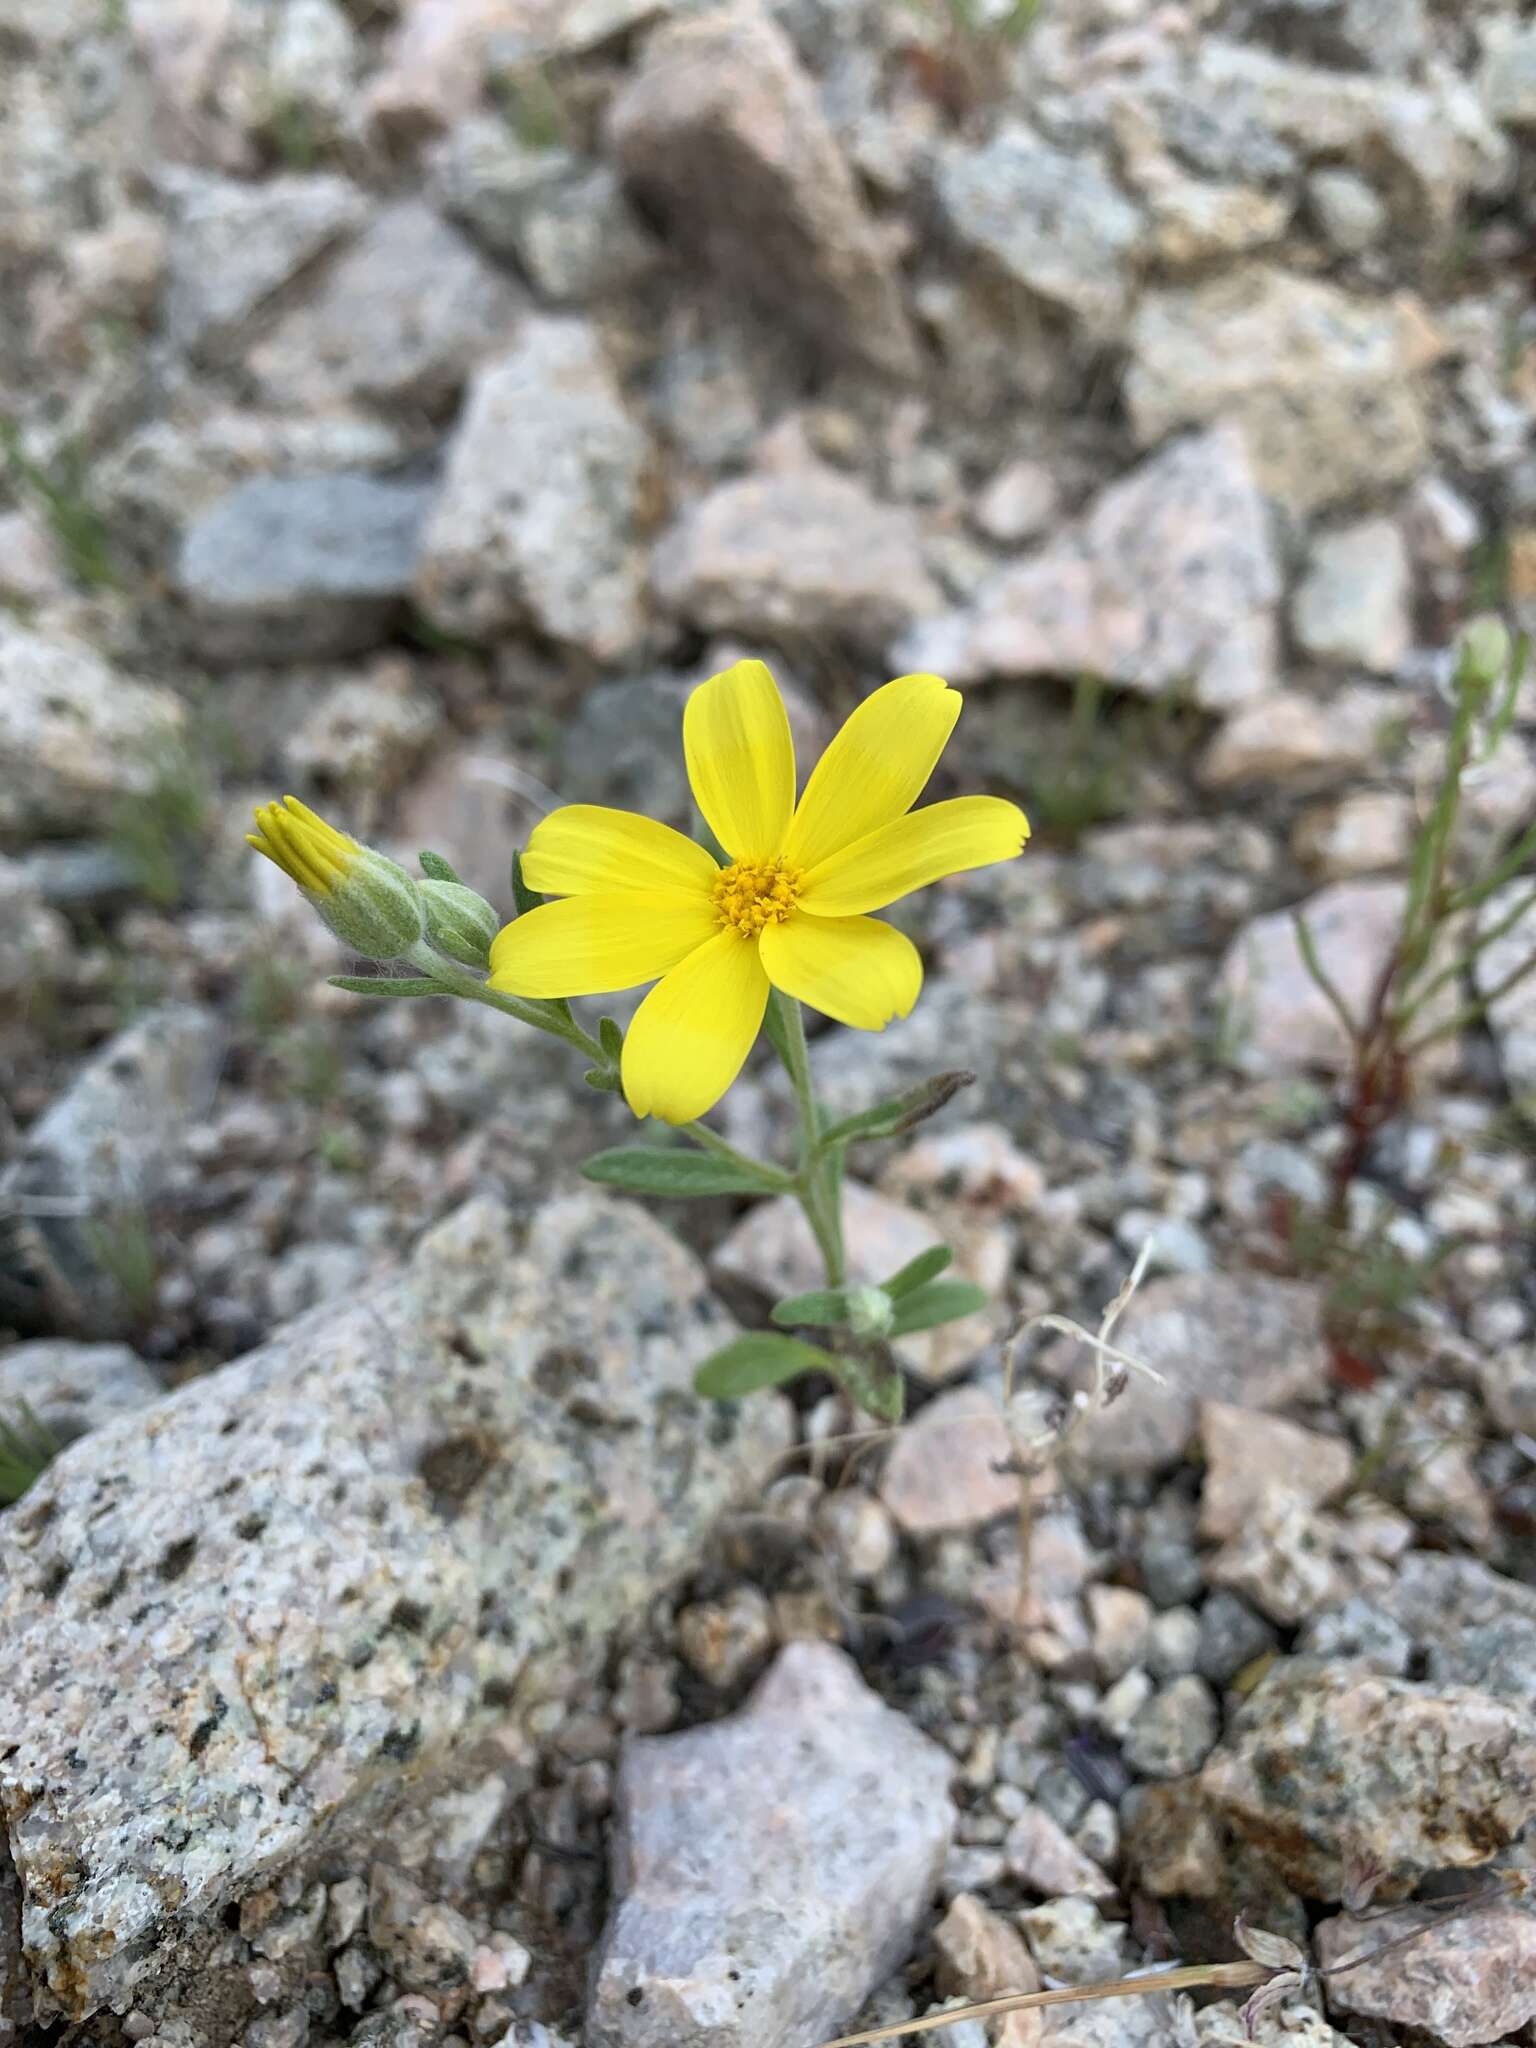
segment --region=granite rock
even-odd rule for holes
[[[740,1491],[759,1487],[787,1438],[778,1400],[709,1409],[690,1394],[692,1368],[732,1331],[689,1254],[635,1207],[585,1195],[553,1201],[523,1224],[489,1198],[470,1202],[427,1235],[406,1268],[346,1302],[314,1311],[256,1351],[85,1440],[39,1481],[20,1512],[0,1520],[0,1631],[7,1643],[0,1714],[18,1735],[0,1768],[0,1812],[21,1886],[29,1985],[40,2015],[86,2015],[105,2004],[153,2011],[157,1985],[224,1939],[223,1908],[351,1827],[366,1828],[447,1763],[452,1745],[566,1690],[616,1626],[683,1567],[709,1523]]]
[[[1386,1924],[1344,1915],[1320,1923],[1315,1934],[1317,1960],[1324,1970],[1391,1940],[1392,1951],[1327,1979],[1328,2001],[1335,2012],[1377,2019],[1446,2044],[1446,2048],[1474,2048],[1511,2039],[1536,2015],[1536,1913],[1503,1903],[1455,1919],[1409,1908]]]
[[[1322,535],[1314,541],[1307,571],[1292,603],[1292,624],[1300,649],[1322,663],[1353,666],[1388,676],[1398,669],[1411,644],[1410,565],[1401,532],[1394,521],[1377,518]]]
[[[740,1714],[681,1734],[631,1742],[618,1775],[613,1909],[595,1967],[586,2038],[598,2048],[763,2048],[830,2035],[904,1958],[939,1880],[954,1821],[947,1755],[867,1689],[849,1658],[829,1645],[802,1643],[786,1647]]]
[[[448,631],[485,639],[522,624],[607,660],[630,650],[640,636],[639,570],[633,544],[649,444],[625,407],[593,328],[579,319],[544,317],[526,320],[513,347],[478,373],[449,451],[445,475],[424,534],[416,592],[431,617]]]
[[[902,376],[916,370],[916,350],[902,305],[893,260],[865,208],[852,173],[823,112],[816,88],[780,27],[754,5],[733,5],[659,29],[646,44],[639,67],[609,109],[608,138],[614,157],[648,214],[662,218],[675,242],[733,288],[760,302],[766,315],[828,350]]]

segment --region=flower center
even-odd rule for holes
[[[802,871],[777,858],[769,861],[739,861],[723,869],[713,887],[712,900],[722,926],[733,928],[746,937],[755,938],[769,925],[784,921],[800,894]]]

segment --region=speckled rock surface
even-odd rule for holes
[[[1201,1777],[1206,1796],[1299,1892],[1324,1900],[1340,1898],[1345,1858],[1367,1851],[1383,1873],[1383,1898],[1430,1870],[1481,1864],[1516,1838],[1536,1809],[1536,1712],[1467,1687],[1439,1687],[1378,1677],[1305,1659],[1285,1659],[1275,1666],[1244,1706]]]
[[[1505,1904],[1437,1924],[1434,1914],[1408,1912],[1386,1924],[1343,1915],[1322,1923],[1316,1931],[1317,1959],[1324,1969],[1392,1941],[1391,1952],[1328,1979],[1328,2000],[1337,2013],[1369,2016],[1429,2035],[1453,2048],[1479,2048],[1514,2036],[1536,2013],[1536,1914]],[[1413,1941],[1401,1940],[1415,1926],[1423,1929]]]
[[[0,1524],[0,1722],[11,1732],[0,1778],[4,1833],[20,1882],[28,1985],[41,2017],[153,2005],[159,1987],[198,1968],[199,1942],[229,1902],[350,1824],[375,1820],[481,1725],[525,1710],[681,1566],[717,1509],[760,1478],[786,1438],[778,1402],[707,1411],[688,1391],[694,1365],[732,1330],[691,1256],[635,1208],[585,1195],[553,1202],[523,1225],[489,1198],[465,1205],[425,1238],[406,1269],[347,1304],[314,1312],[242,1359],[80,1444]]]
[[[781,2048],[829,2035],[905,1954],[937,1882],[954,1823],[947,1756],[867,1690],[850,1659],[829,1645],[800,1643],[784,1650],[741,1714],[679,1735],[634,1742],[620,1771],[615,1882],[619,1900],[604,1938],[589,2013],[588,2048]]]

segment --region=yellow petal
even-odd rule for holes
[[[973,796],[943,802],[906,815],[831,856],[804,878],[800,906],[817,917],[840,918],[875,910],[942,877],[1015,857],[1029,836],[1028,820],[1017,806],[1000,798]]]
[[[622,1076],[625,1095],[634,1113],[682,1125],[704,1114],[726,1093],[749,1053],[762,1022],[770,987],[755,943],[732,930],[721,931],[666,975],[640,1004],[623,1043]]]
[[[769,669],[759,661],[743,660],[699,685],[690,695],[684,711],[684,746],[689,779],[697,805],[715,836],[732,859],[768,860],[782,852],[794,805],[795,763],[787,712]]]
[[[923,973],[920,957],[910,940],[890,926],[868,917],[816,918],[796,912],[783,923],[765,928],[760,943],[763,965],[773,986],[840,1022],[868,1030],[880,1030],[894,1017],[905,1017],[918,999]]]
[[[563,898],[529,911],[504,928],[492,943],[490,986],[518,996],[543,998],[611,993],[656,979],[701,946],[719,928],[707,895],[626,890]]]
[[[675,891],[711,887],[718,873],[716,862],[702,847],[666,825],[634,813],[594,805],[569,805],[552,812],[533,829],[522,859],[523,874],[530,887],[544,894],[569,895],[627,889]]]
[[[801,798],[785,849],[786,857],[801,868],[812,869],[838,851],[904,814],[921,794],[949,738],[961,710],[962,696],[936,675],[914,674],[897,678],[877,690],[852,712],[819,761]]]

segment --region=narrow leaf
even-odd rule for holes
[[[461,879],[450,863],[442,856],[434,852],[423,850],[418,855],[419,864],[426,878],[457,884],[461,883]]]
[[[797,1339],[770,1332],[746,1333],[709,1357],[695,1372],[694,1383],[697,1393],[712,1399],[736,1399],[755,1391],[779,1385],[807,1371],[817,1371],[837,1375],[840,1362],[828,1352]]]
[[[585,1070],[584,1079],[587,1085],[601,1092],[619,1093],[621,1086],[620,1078],[612,1069],[595,1067]]]
[[[901,1136],[945,1106],[963,1088],[975,1082],[976,1074],[965,1070],[951,1070],[921,1082],[899,1096],[841,1120],[823,1134],[820,1145],[827,1147],[859,1139],[880,1139]]]
[[[781,1327],[810,1326],[836,1326],[847,1322],[847,1298],[843,1289],[829,1289],[808,1292],[779,1302],[771,1311],[771,1320]]]
[[[329,985],[357,995],[380,998],[395,997],[419,997],[444,995],[449,992],[433,978],[427,977],[330,976]]]
[[[529,887],[523,878],[521,852],[514,849],[511,862],[511,887],[516,914],[521,915],[542,905],[544,898]]]
[[[891,1335],[898,1336],[928,1329],[973,1313],[986,1307],[989,1299],[985,1291],[974,1283],[962,1280],[939,1280],[918,1288],[897,1303]]]
[[[622,1030],[614,1019],[605,1016],[599,1020],[598,1037],[603,1050],[613,1064],[617,1065],[621,1056],[623,1041]]]
[[[840,1355],[834,1362],[837,1377],[844,1389],[860,1408],[882,1422],[893,1425],[901,1422],[905,1403],[905,1384],[900,1371],[882,1348],[869,1348]]]
[[[589,1157],[579,1170],[590,1180],[637,1194],[670,1197],[703,1197],[736,1194],[761,1194],[781,1185],[779,1179],[771,1180],[711,1154],[643,1146],[611,1149]]]
[[[936,1245],[918,1255],[882,1284],[886,1293],[894,1300],[899,1300],[934,1279],[952,1263],[953,1253],[947,1246]]]

